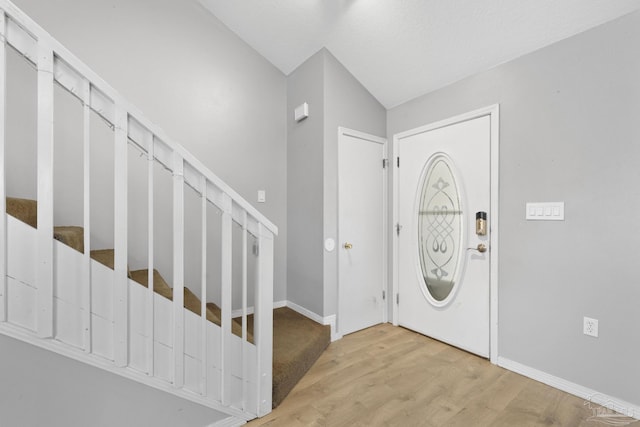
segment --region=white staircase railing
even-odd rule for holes
[[[79,99],[83,107],[84,253],[81,257],[82,296],[81,301],[82,347],[74,357],[81,359],[83,354],[94,358],[93,297],[95,275],[90,257],[91,213],[90,114],[97,113],[114,129],[114,247],[115,253],[113,279],[113,359],[108,361],[124,375],[131,371],[133,379],[148,378],[144,382],[245,419],[265,415],[271,411],[273,248],[276,227],[185,149],[173,141],[125,100],[111,87],[8,0],[0,0],[0,159],[0,209],[3,213],[0,223],[0,332],[9,333],[16,330],[8,314],[8,238],[9,229],[6,211],[5,141],[6,137],[7,51],[9,45],[36,66],[37,75],[37,231],[35,257],[35,328],[12,335],[41,341],[38,345],[45,346],[52,341],[54,351],[60,347],[55,312],[56,251],[53,238],[54,218],[54,84],[60,85]],[[144,292],[144,326],[146,367],[141,372],[132,365],[132,323],[130,306],[136,304],[128,275],[128,219],[131,214],[128,202],[128,144],[133,144],[148,158],[148,287]],[[154,191],[154,166],[158,162],[171,172],[173,207],[172,217],[173,259],[173,301],[171,311],[171,373],[168,388],[162,384],[155,355],[158,302],[154,292]],[[185,184],[194,189],[201,199],[201,298],[199,337],[199,387],[185,385],[185,347],[189,313],[183,308],[185,219]],[[220,209],[221,249],[220,269],[221,305],[221,325],[219,333],[211,335],[208,330],[213,327],[206,314],[207,288],[207,255],[210,244],[207,238],[207,211],[212,205]],[[232,330],[232,282],[233,261],[232,230],[234,221],[241,229],[242,336],[240,345]],[[250,234],[257,240],[254,295],[254,345],[247,339],[247,284],[248,280],[247,241]],[[237,399],[232,392],[232,384],[241,384],[241,398]],[[212,365],[219,374],[219,382],[212,379]],[[241,360],[241,370],[234,366]],[[211,343],[212,336],[216,336],[217,342]]]

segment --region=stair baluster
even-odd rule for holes
[[[173,314],[174,318],[173,339],[174,371],[173,377],[174,387],[181,388],[184,384],[184,267],[184,161],[180,153],[174,152],[173,161]]]
[[[83,346],[85,353],[92,353],[93,326],[92,323],[92,295],[91,252],[91,200],[90,196],[91,180],[91,140],[90,133],[91,129],[90,125],[91,113],[91,83],[86,79],[82,79],[83,125],[83,205],[84,245],[82,281],[85,285],[82,292],[82,302],[83,312],[82,316],[83,328]]]
[[[54,128],[53,109],[54,87],[53,51],[45,40],[38,40],[37,69],[37,192],[38,199],[37,218],[38,225],[37,234],[37,306],[37,333],[42,338],[50,338],[54,336],[53,318],[54,314],[53,309],[53,229],[54,225],[53,174],[53,155],[54,145],[53,136]]]
[[[232,200],[228,195],[223,194],[221,221],[221,243],[222,247],[221,272],[221,303],[222,352],[221,395],[223,405],[229,405],[231,401],[230,398],[232,384],[231,379],[231,372],[233,356],[232,349],[231,321],[232,279],[232,255],[233,251],[232,238]]]
[[[3,180],[0,183],[0,212],[6,212],[6,192],[5,147],[6,95],[6,18],[4,10],[0,9],[0,113],[0,178]],[[0,322],[6,322],[7,318],[7,219],[5,214],[0,221]]]
[[[206,177],[201,176],[200,182],[201,190],[201,322],[200,326],[201,328],[200,343],[201,347],[200,384],[200,389],[203,396],[207,395],[208,370],[207,365],[208,358],[207,351],[207,294],[207,237],[208,233],[207,222],[207,206],[208,202],[207,197],[207,182]]]
[[[115,105],[115,113],[114,134],[115,138],[114,193],[114,287],[114,357],[116,366],[125,367],[129,365],[129,320],[128,275],[128,163],[128,116],[126,112],[120,105]]]
[[[154,277],[154,200],[154,186],[155,144],[153,135],[147,131],[143,134],[143,139],[147,147],[147,158],[148,162],[147,175],[147,189],[148,237],[148,241],[147,245],[148,257],[147,264],[148,268],[147,285],[146,311],[147,355],[147,373],[150,377],[155,375],[155,367],[154,363],[155,355],[155,347],[154,343],[155,335],[154,315],[155,311],[154,294],[155,290]]]

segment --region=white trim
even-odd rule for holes
[[[273,308],[274,310],[278,308],[287,307],[287,303],[286,299],[281,301],[275,302],[273,304]],[[232,318],[242,317],[242,308],[241,308],[239,309],[232,310]],[[248,306],[246,314],[249,315],[254,314],[255,310],[255,306]]]
[[[246,424],[246,421],[232,416],[230,416],[226,418],[213,423],[205,427],[238,427]]]
[[[273,303],[273,308],[275,309],[279,308],[286,307],[288,302],[287,300],[282,300]],[[251,308],[252,310],[254,309],[252,308]]]
[[[324,325],[330,325],[331,331],[331,340],[332,342],[342,338],[342,335],[338,334],[336,327],[336,314],[323,317],[297,304],[287,300],[286,302],[286,306],[291,309],[317,323]]]
[[[389,192],[388,183],[388,173],[389,167],[382,167],[384,159],[388,160],[389,148],[388,139],[344,127],[338,127],[338,142],[339,146],[342,137],[349,136],[374,143],[381,144],[383,152],[380,165],[382,169],[382,220],[382,283],[380,293],[388,294],[388,258],[389,254],[388,245],[388,236],[386,225],[388,222],[388,196]],[[333,320],[327,320],[333,322],[332,329],[332,341],[342,338],[343,334],[337,330],[337,319],[340,315],[340,298],[341,294],[340,277],[340,266],[339,251],[336,251],[337,265],[337,316],[333,314]],[[388,296],[382,302],[381,324],[388,322]],[[338,241],[340,241],[340,230],[339,205],[338,208],[337,229]],[[339,166],[336,173],[337,175],[337,187],[339,192],[340,185]]]
[[[589,388],[522,364],[503,357],[497,357],[497,365],[502,367],[508,370],[545,384],[578,397],[585,399],[585,404],[589,402],[606,407],[622,414],[636,419],[640,419],[640,406],[625,401],[605,394]]]
[[[488,115],[490,116],[490,132],[491,136],[490,147],[491,154],[490,177],[491,186],[490,191],[490,209],[491,213],[490,220],[490,249],[491,253],[490,262],[490,361],[496,365],[499,351],[498,342],[498,264],[499,196],[499,103],[430,124],[406,131],[398,133],[393,136],[393,160],[397,157],[399,140],[415,135]],[[393,325],[398,326],[398,313],[396,296],[399,288],[398,255],[398,241],[397,236],[393,239],[392,260],[393,271],[392,278],[392,294],[393,302],[392,319]],[[399,215],[398,208],[398,176],[399,172],[397,167],[393,168],[393,181],[394,187],[392,204],[393,214],[392,229],[398,222]]]

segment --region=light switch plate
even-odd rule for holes
[[[265,203],[266,201],[266,191],[264,190],[259,190],[258,193],[257,201],[260,203]]]
[[[564,221],[564,202],[528,202],[526,205],[526,220],[558,221]]]

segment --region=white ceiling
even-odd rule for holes
[[[390,108],[468,76],[482,71],[640,8],[640,0],[198,0],[220,20],[287,75],[324,46],[386,107]]]

